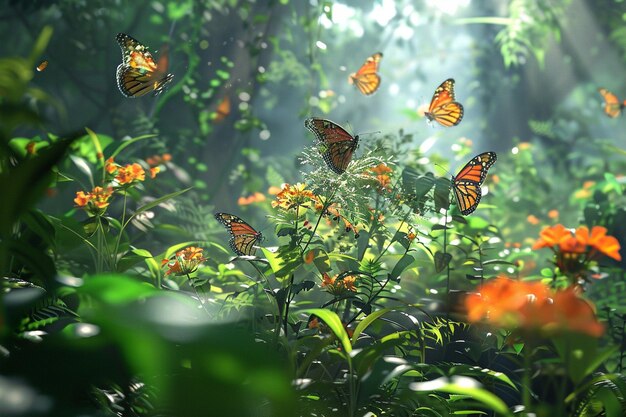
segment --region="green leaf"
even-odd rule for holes
[[[471,378],[459,376],[455,376],[451,378],[442,377],[431,381],[423,382],[415,382],[410,384],[409,388],[414,391],[423,392],[431,392],[435,391],[467,396],[479,402],[500,414],[508,417],[512,415],[504,401],[492,393],[482,388],[480,384],[475,380]]]
[[[332,311],[325,309],[315,308],[317,309],[309,309],[301,311],[307,314],[316,316],[323,321],[332,331],[340,342],[345,353],[349,355],[353,349],[346,331],[344,328],[338,315]]]
[[[399,280],[400,276],[415,260],[412,255],[407,253],[397,262],[390,274],[391,279],[395,281]]]
[[[435,271],[438,273],[442,272],[448,265],[452,259],[452,255],[448,253],[438,252],[434,254],[434,261]]]
[[[363,331],[379,318],[385,314],[395,310],[385,308],[384,309],[378,310],[370,314],[358,323],[358,324],[354,330],[351,340],[353,345],[358,339],[358,338]]]
[[[147,134],[138,137],[123,141],[122,142],[113,152],[110,156],[112,158],[116,158],[119,153],[127,147],[139,141],[155,137],[158,135],[154,134]]]
[[[440,177],[436,180],[434,192],[435,210],[436,212],[440,212],[442,210],[448,210],[450,206],[450,191],[451,181],[447,178]]]
[[[131,216],[127,222],[137,215],[143,212],[151,209],[157,206],[163,202],[176,197],[190,190],[191,187],[185,189],[174,192],[161,197],[137,209],[137,211]]]

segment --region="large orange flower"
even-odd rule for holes
[[[538,249],[546,247],[552,247],[558,245],[564,238],[572,236],[572,234],[569,229],[565,228],[561,223],[551,227],[544,227],[540,233],[540,237],[535,243],[531,249]]]
[[[607,229],[601,226],[594,226],[591,231],[591,234],[586,226],[580,226],[576,232],[576,238],[581,242],[592,247],[596,250],[618,261],[621,261],[621,256],[619,252],[621,248],[619,242],[615,237],[606,235]]]
[[[493,325],[513,331],[520,331],[526,334],[538,333],[543,336],[557,334],[563,332],[575,332],[588,334],[598,338],[603,332],[604,326],[597,320],[593,307],[590,303],[579,297],[574,287],[559,291],[554,291],[541,282],[528,282],[514,281],[503,277],[499,277],[481,287],[478,294],[471,294],[466,299],[466,304],[469,322],[478,322],[484,320]]]

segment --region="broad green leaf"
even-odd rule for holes
[[[323,321],[332,331],[340,342],[345,353],[349,355],[352,351],[352,347],[350,340],[346,331],[342,324],[338,315],[332,311],[325,309],[314,308],[301,311],[307,314],[316,316]]]
[[[192,187],[174,192],[161,197],[137,209],[137,211],[131,216],[127,222],[134,217],[139,214],[143,212],[151,209],[157,206],[163,202],[176,197],[190,190]]]
[[[385,314],[394,310],[385,308],[384,309],[378,310],[370,314],[358,323],[358,324],[354,330],[351,340],[353,344],[357,341],[361,333],[370,325],[379,318]]]
[[[143,135],[138,137],[123,141],[122,142],[113,152],[110,156],[111,158],[115,158],[119,153],[127,147],[139,141],[151,138],[158,136],[154,134],[146,134],[148,135]]]

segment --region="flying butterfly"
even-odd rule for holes
[[[621,103],[617,96],[608,90],[604,88],[599,88],[598,91],[602,96],[604,100],[604,112],[608,117],[615,118],[619,116],[626,105],[626,99]]]
[[[167,73],[168,59],[168,53],[163,51],[157,64],[148,49],[148,48],[130,36],[119,32],[116,39],[122,51],[123,61],[117,68],[116,75],[118,88],[125,97],[139,97],[154,91],[155,95],[161,94],[164,88],[173,78],[172,74]]]
[[[216,213],[215,217],[221,224],[225,226],[231,237],[230,238],[229,244],[232,250],[239,256],[254,256],[256,251],[256,246],[263,238],[261,233],[253,229],[250,225],[240,218],[234,215],[225,213]]]
[[[353,136],[342,127],[331,121],[326,119],[312,117],[305,120],[305,127],[311,131],[316,137],[324,160],[329,168],[334,172],[341,175],[347,168],[358,145],[359,136]]]
[[[436,89],[431,101],[428,111],[424,113],[425,117],[430,121],[434,120],[446,127],[454,126],[460,123],[463,117],[463,106],[459,103],[455,101],[454,85],[455,83],[454,79],[451,78],[446,80]]]
[[[359,91],[365,95],[371,95],[379,88],[381,79],[377,72],[379,63],[383,55],[382,53],[378,52],[369,57],[357,72],[349,75],[349,84],[354,84]]]
[[[495,152],[484,152],[471,159],[460,171],[457,175],[452,177],[452,186],[461,214],[468,215],[472,213],[477,207],[480,202],[482,194],[481,191],[481,186],[487,175],[489,168],[497,161],[497,156]]]

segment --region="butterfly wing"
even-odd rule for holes
[[[310,118],[305,120],[305,127],[311,131],[316,137],[320,145],[323,158],[329,168],[334,172],[341,175],[347,168],[358,145],[358,136],[354,137],[343,128],[330,120],[318,118]]]
[[[454,79],[447,79],[436,89],[431,101],[428,112],[425,112],[425,116],[431,121],[434,120],[446,127],[454,126],[460,123],[464,113],[462,105],[455,101],[455,96],[454,87],[455,83]]]
[[[380,76],[377,73],[379,63],[382,57],[382,53],[378,52],[367,58],[366,62],[361,67],[357,72],[350,75],[349,82],[354,84],[364,95],[371,95],[379,88],[381,80]]]
[[[475,210],[480,202],[482,194],[481,191],[481,186],[485,179],[489,169],[497,160],[497,156],[495,152],[486,152],[476,156],[470,160],[452,180],[452,184],[456,199],[460,210],[463,215],[469,215]]]
[[[254,256],[256,251],[256,245],[262,238],[262,234],[254,229],[242,219],[234,215],[225,213],[216,213],[215,217],[221,224],[225,226],[231,237],[229,243],[232,250],[239,256]]]
[[[119,32],[116,38],[119,45],[122,51],[122,62],[117,68],[116,76],[118,87],[124,96],[129,97],[139,97],[153,91],[157,95],[162,92],[166,84],[172,80],[173,75],[167,73],[167,51],[160,58],[158,66],[154,61],[152,55],[144,45],[128,35]]]
[[[618,117],[621,113],[621,111],[624,107],[624,103],[620,102],[617,96],[608,90],[604,88],[599,88],[598,91],[602,96],[604,100],[604,110],[605,114],[609,117],[614,118]]]

